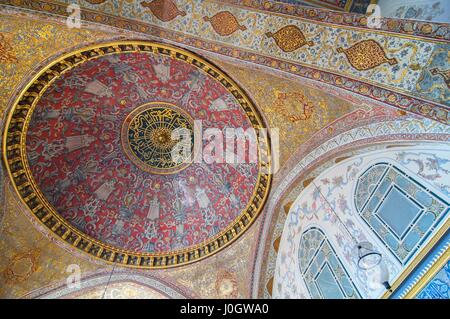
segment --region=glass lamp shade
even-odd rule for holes
[[[357,264],[358,268],[358,273],[362,275],[363,274],[369,288],[373,290],[377,290],[381,288],[391,290],[391,287],[389,283],[389,273],[388,269],[386,265],[382,259],[382,254],[375,250],[372,244],[368,242],[362,242],[355,245],[358,250],[358,260]]]
[[[382,259],[382,254],[373,249],[373,245],[368,242],[362,242],[357,245],[358,251],[358,262],[357,264],[360,269],[364,270],[368,270],[373,268],[379,265]]]
[[[392,288],[391,287],[389,283],[389,272],[384,262],[380,262],[377,266],[365,271],[367,276],[367,283],[370,289],[378,289],[382,288],[390,290]]]

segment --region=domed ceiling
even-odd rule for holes
[[[201,120],[203,131],[209,129],[265,127],[260,115],[242,90],[222,72],[199,57],[182,50],[150,42],[124,42],[91,47],[65,56],[45,68],[22,94],[9,118],[5,140],[8,169],[22,198],[38,218],[56,234],[70,244],[104,260],[137,267],[166,267],[195,261],[219,250],[237,238],[255,219],[262,207],[270,186],[270,177],[261,170],[270,164],[259,154],[257,162],[233,163],[209,163],[191,158],[184,162],[171,161],[171,150],[180,140],[172,139],[172,132],[177,128],[193,129],[195,120]],[[192,136],[183,142],[193,151],[196,136]],[[258,136],[262,149],[269,149],[268,139]]]

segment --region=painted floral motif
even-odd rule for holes
[[[207,22],[210,22],[213,28],[219,35],[223,36],[227,36],[232,34],[238,30],[244,31],[248,28],[245,26],[240,24],[236,18],[231,12],[227,11],[223,11],[218,13],[211,17],[206,16],[202,19]]]
[[[445,83],[450,90],[450,69],[444,71],[437,68],[434,68],[430,70],[430,73],[433,75],[438,75],[442,77],[445,82]]]
[[[12,284],[19,283],[29,278],[38,268],[38,260],[40,256],[40,250],[32,250],[27,252],[17,254],[13,256],[9,262],[8,266],[3,271],[3,275],[7,283]]]
[[[216,282],[215,283],[215,287],[217,294],[219,298],[229,299],[233,299],[237,298],[238,292],[238,285],[237,281],[236,274],[224,269],[220,269],[217,274]]]
[[[240,16],[245,17],[245,26],[253,32],[235,32],[233,37],[217,37],[216,33],[202,27],[201,17],[214,15],[228,5],[220,6],[215,2],[207,2],[200,0],[178,0],[177,5],[181,8],[186,8],[186,15],[173,20],[162,26],[154,15],[145,14],[137,16],[134,2],[122,1],[115,1],[113,6],[97,6],[86,3],[82,6],[92,10],[104,11],[86,18],[96,22],[114,26],[163,38],[186,45],[260,64],[333,85],[400,108],[443,122],[448,122],[448,110],[430,101],[436,101],[434,92],[415,92],[415,87],[422,71],[427,67],[431,53],[439,43],[427,41],[422,38],[412,38],[378,32],[366,32],[357,28],[341,28],[336,25],[320,25],[316,20],[359,27],[366,27],[367,17],[351,17],[336,13],[330,13],[316,9],[300,10],[299,15],[307,18],[301,21],[289,16],[272,14],[266,10],[256,11],[249,8],[240,8]],[[336,54],[336,46],[347,46],[351,43],[366,40],[370,34],[371,39],[383,44],[383,48],[389,48],[389,58],[392,53],[398,61],[396,66],[382,65],[373,70],[359,71],[351,66],[344,55]],[[308,35],[315,35],[310,40],[316,44],[311,47],[305,47],[294,54],[280,50],[276,45],[272,45],[273,40],[265,36],[266,32],[279,29],[287,25],[295,25]],[[64,4],[54,4],[50,7],[42,2],[38,5],[32,6],[33,10],[53,11],[60,12],[65,10]],[[448,38],[447,28],[432,24],[432,33],[437,39]],[[388,29],[392,29],[403,32],[403,28],[408,22],[393,20]],[[423,27],[422,23],[409,23],[409,32],[415,33]],[[373,83],[360,91],[360,81],[355,78]],[[188,8],[198,8],[202,15],[189,14]],[[417,99],[407,93],[414,91],[414,96],[424,97],[427,101]],[[28,2],[20,2],[20,6],[31,7]],[[448,62],[444,61],[443,68],[447,69]],[[71,0],[62,0],[65,4]]]
[[[289,25],[282,28],[274,33],[270,32],[266,33],[266,36],[274,39],[277,45],[285,52],[291,52],[296,50],[300,48],[305,45],[311,46],[314,44],[313,41],[307,41],[303,33],[297,26],[293,25]]]
[[[404,19],[421,20],[433,21],[436,17],[443,15],[446,9],[442,7],[440,1],[434,1],[436,2],[419,4],[403,5],[399,6],[391,16],[400,18]]]
[[[251,124],[234,96],[220,83],[188,63],[170,58],[142,53],[125,53],[97,58],[67,72],[44,93],[33,113],[27,139],[27,152],[31,170],[38,186],[55,209],[72,225],[88,235],[111,245],[138,252],[158,252],[175,250],[199,244],[221,231],[238,216],[252,195],[258,174],[258,165],[253,163],[232,165],[221,163],[210,164],[194,163],[176,175],[153,175],[142,170],[132,163],[124,153],[120,142],[120,131],[126,117],[138,106],[154,101],[164,101],[178,106],[194,118],[203,121],[203,129],[213,128],[237,127],[247,129]],[[221,109],[212,107],[219,104]]]
[[[450,77],[449,70],[450,70],[448,53],[450,49],[450,44],[440,44],[435,47],[432,53],[427,66],[422,72],[419,77],[414,92],[423,97],[431,97],[442,104],[449,105],[450,97],[450,91],[449,82]]]
[[[305,95],[298,91],[294,92],[287,92],[275,91],[276,98],[273,107],[273,109],[281,114],[288,120],[293,123],[306,120],[310,118],[313,112],[313,104]],[[288,108],[289,102],[297,107],[292,110]]]
[[[347,49],[337,48],[337,53],[343,53],[346,55],[349,62],[353,67],[359,71],[368,70],[376,67],[384,63],[388,63],[391,65],[395,65],[399,62],[394,58],[387,58],[386,55],[379,44],[373,40],[364,40],[354,45]]]
[[[145,8],[149,8],[154,15],[161,21],[166,22],[170,21],[174,19],[178,16],[185,16],[187,12],[179,10],[173,0],[154,0],[150,2],[146,1],[141,1],[141,6]]]
[[[450,185],[446,184],[446,180],[450,174],[450,158],[445,158],[442,153],[436,153],[422,152],[418,153],[408,152],[399,152],[395,159],[405,166],[416,171],[419,176],[433,183],[440,188],[441,191],[447,195],[450,195]]]
[[[409,140],[426,139],[432,136],[433,140],[447,141],[450,133],[450,128],[446,125],[418,118],[410,118],[390,108],[374,108],[367,111],[360,111],[352,112],[336,121],[325,129],[318,132],[296,152],[286,166],[286,170],[281,173],[280,181],[274,189],[266,210],[265,232],[261,234],[258,257],[264,256],[264,261],[259,268],[256,261],[256,276],[262,276],[258,286],[254,285],[254,296],[270,298],[276,295],[271,288],[275,289],[274,276],[276,269],[277,251],[265,243],[268,241],[273,243],[282,234],[286,219],[284,206],[296,208],[292,203],[305,188],[313,183],[317,184],[316,177],[326,169],[354,155],[369,152],[371,142],[397,140],[397,134]],[[443,191],[448,181],[443,180],[432,182],[435,187]],[[347,204],[343,214],[348,216],[355,213],[347,199]],[[334,198],[351,199],[351,194],[340,191]],[[366,145],[358,151],[350,151],[352,145]],[[442,151],[435,150],[431,153],[437,154],[442,158],[447,158]],[[345,237],[345,232],[339,240],[339,248],[343,245]],[[346,150],[342,156],[336,158],[333,154]],[[360,233],[357,227],[349,229],[356,234]],[[360,124],[367,119],[373,124],[366,125]],[[409,170],[417,172],[414,166],[408,165]],[[303,173],[313,169],[308,178]],[[335,205],[336,211],[340,211],[341,205]],[[352,251],[350,249],[347,254],[350,260]],[[329,199],[331,205],[335,200]],[[448,148],[442,145],[441,150]],[[322,160],[322,164],[315,166]],[[305,197],[310,196],[308,191]],[[373,123],[375,118],[377,123]],[[378,148],[382,148],[381,144]]]

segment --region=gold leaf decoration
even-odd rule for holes
[[[285,52],[292,52],[305,45],[312,46],[314,43],[311,41],[307,41],[303,33],[299,28],[294,25],[288,25],[273,33],[269,32],[265,34],[268,38],[272,37],[279,48]]]
[[[291,207],[292,207],[293,203],[292,201],[287,203],[283,206],[284,210],[284,211],[286,215],[287,216],[289,212]]]
[[[272,244],[274,249],[277,254],[278,252],[281,240],[281,236],[279,236],[279,238],[278,236]]]
[[[3,276],[7,283],[16,284],[22,282],[29,278],[38,268],[38,264],[37,264],[40,254],[40,250],[32,250],[22,253],[18,253],[11,258],[7,266],[3,271]]]
[[[345,54],[349,62],[355,69],[360,71],[367,70],[374,68],[384,63],[388,63],[391,65],[395,65],[399,62],[394,58],[388,58],[379,43],[374,40],[364,40],[359,42],[347,49],[337,48],[337,52]]]
[[[240,24],[234,15],[228,11],[223,11],[218,13],[211,17],[206,17],[208,16],[203,17],[203,21],[210,22],[215,32],[222,36],[227,36],[232,34],[238,30],[244,31],[248,28],[245,26]]]
[[[274,277],[271,277],[268,281],[266,285],[267,290],[270,295],[271,296],[272,296],[273,288]]]
[[[313,104],[305,95],[300,92],[287,92],[275,91],[276,98],[273,104],[273,108],[275,112],[279,113],[292,123],[296,123],[300,121],[308,120],[311,116],[314,108]],[[292,109],[287,107],[289,100],[295,102],[296,108]]]
[[[149,8],[155,17],[164,22],[170,21],[174,19],[178,16],[185,16],[187,12],[179,10],[173,0],[155,0],[150,2],[146,1],[141,1],[141,6],[146,7],[144,8]]]
[[[11,43],[11,39],[10,39],[3,34],[0,33],[0,63],[8,63],[17,62],[17,59],[15,53],[14,55],[13,47]]]

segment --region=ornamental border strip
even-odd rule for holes
[[[372,28],[367,25],[368,15],[349,12],[343,12],[319,8],[307,7],[298,4],[286,3],[276,1],[260,0],[252,0],[248,1],[236,0],[210,0],[225,8],[228,7],[234,7],[281,16],[291,17],[320,24],[333,25],[338,26],[343,28],[356,29],[367,32],[372,32],[410,38],[421,38],[429,41],[446,42],[450,42],[450,28],[449,24],[437,22],[381,17],[381,28]],[[65,16],[69,15],[66,10],[67,4],[52,0],[2,0],[0,4],[54,13]],[[95,12],[100,14],[101,12],[82,7],[81,9],[82,13],[88,11]],[[120,19],[126,20],[125,18],[113,15]]]
[[[258,178],[251,198],[238,217],[219,233],[201,244],[178,250],[161,253],[141,253],[118,248],[101,242],[88,236],[71,225],[59,215],[38,188],[34,180],[29,167],[26,152],[26,135],[33,111],[37,103],[48,87],[64,73],[85,62],[107,55],[131,52],[144,52],[150,54],[160,54],[189,63],[221,83],[237,100],[254,128],[266,127],[261,115],[244,91],[228,76],[215,66],[197,55],[182,49],[150,41],[117,41],[92,45],[69,53],[48,64],[38,72],[20,93],[8,115],[4,130],[2,147],[3,159],[14,188],[21,200],[38,220],[50,230],[52,235],[72,246],[108,263],[137,268],[157,269],[174,267],[198,261],[218,252],[238,239],[258,217],[266,201],[271,185],[272,175],[260,171],[264,169],[270,173],[271,160],[270,135],[257,134],[260,147],[258,151]]]
[[[415,37],[448,42],[450,39],[450,29],[449,25],[445,23],[417,20],[391,18],[381,17],[381,28],[371,28],[367,25],[368,15],[349,12],[343,12],[319,8],[303,6],[299,4],[285,3],[277,1],[259,0],[241,1],[243,0],[210,0],[213,2],[224,4],[231,6],[249,9],[262,12],[293,17],[325,24],[337,25],[341,27],[352,28],[368,31],[372,31],[380,33],[389,33],[393,35],[408,37]]]
[[[270,57],[261,53],[241,49],[224,45],[216,42],[208,41],[178,32],[142,22],[125,18],[113,16],[83,8],[81,12],[81,19],[92,23],[97,23],[156,37],[210,53],[217,54],[259,65],[330,85],[346,91],[366,97],[393,107],[426,117],[445,124],[450,124],[450,107],[415,96],[408,92],[403,92],[364,81],[337,73],[308,66],[291,61]],[[68,16],[64,5],[57,3],[47,3],[43,1],[33,1],[27,5],[23,0],[21,5],[15,7],[27,9],[46,14]],[[43,7],[45,3],[49,7]]]

